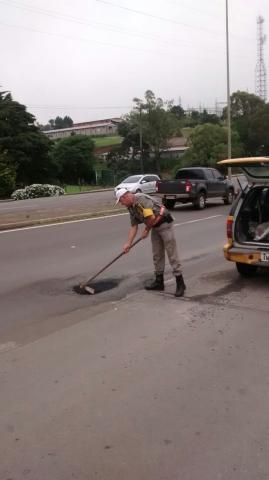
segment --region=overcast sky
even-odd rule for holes
[[[52,117],[68,115],[76,122],[119,116],[130,110],[133,97],[142,97],[147,88],[153,90],[156,95],[167,100],[174,99],[176,105],[180,100],[183,107],[214,107],[217,102],[225,102],[227,97],[226,86],[226,57],[225,0],[4,0],[0,1],[0,84],[3,90],[9,90],[15,99],[26,105],[40,123],[46,123]],[[255,94],[255,69],[257,50],[257,15],[264,16],[264,33],[269,34],[269,0],[229,0],[230,75],[231,91],[244,90]],[[264,48],[265,63],[269,73],[269,38]]]

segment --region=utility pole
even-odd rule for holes
[[[257,53],[256,76],[256,94],[266,102],[267,98],[267,82],[266,69],[264,59],[264,49],[263,49],[266,39],[266,35],[263,34],[263,27],[264,19],[261,15],[257,19]]]
[[[142,124],[142,105],[140,102],[139,109],[139,119],[140,117],[139,125],[139,132],[140,150],[140,167],[142,175],[144,173],[143,156],[143,141]]]
[[[228,4],[228,0],[226,0],[226,53],[227,75],[227,117],[228,139],[228,159],[231,159],[231,113],[230,92],[230,78],[229,57],[229,29]],[[228,167],[228,178],[231,179],[231,167]]]
[[[143,139],[142,120],[142,111],[144,106],[142,100],[139,98],[135,97],[133,100],[136,104],[135,110],[138,110],[139,114],[139,126],[138,124],[139,130],[139,139],[140,157],[140,167],[141,173],[144,173],[143,156]]]

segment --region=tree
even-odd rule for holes
[[[180,122],[185,116],[185,112],[183,108],[179,105],[173,105],[170,110],[175,116]]]
[[[54,119],[50,119],[47,125],[44,127],[42,128],[48,127],[48,129],[59,129],[68,128],[73,126],[73,121],[71,117],[67,116],[63,117],[58,116]]]
[[[15,168],[11,163],[6,152],[4,152],[0,147],[0,196],[3,197],[9,196],[15,188],[16,173],[16,169]]]
[[[90,137],[82,135],[74,135],[58,141],[54,145],[52,154],[53,159],[59,170],[59,176],[64,183],[77,184],[88,183],[92,180],[94,161],[94,142]]]
[[[16,184],[26,184],[34,182],[39,182],[48,181],[52,172],[49,157],[49,152],[51,144],[50,140],[43,134],[39,130],[35,123],[35,117],[26,111],[26,107],[18,102],[14,101],[10,93],[4,92],[0,92],[0,146],[7,156],[9,163],[9,167],[16,171]]]
[[[160,174],[160,158],[161,150],[167,146],[167,140],[176,134],[181,135],[179,123],[175,115],[171,112],[172,102],[165,102],[160,98],[156,98],[154,93],[150,90],[145,92],[145,101],[135,98],[134,101],[136,105],[135,110],[131,113],[132,121],[136,123],[138,129],[141,122],[142,122],[142,128],[143,138],[150,146],[154,153],[155,167],[156,172]]]
[[[190,166],[192,165],[215,166],[217,161],[227,157],[227,128],[211,124],[204,124],[196,127],[195,128],[189,138],[190,147],[181,158],[182,164]],[[237,131],[232,133],[233,156],[240,156],[242,149]]]
[[[249,133],[249,143],[253,152],[255,152],[255,155],[264,155],[269,156],[269,104],[267,103],[262,110],[257,113],[252,117],[251,122],[251,127]]]
[[[259,121],[266,109],[266,104],[261,98],[255,95],[240,91],[234,92],[231,97],[231,112],[232,128],[238,132],[240,139],[244,146],[244,155],[257,155],[260,150],[261,152],[262,145],[266,143],[266,139],[268,135],[269,124],[264,123],[264,135],[258,137],[255,132]],[[223,112],[223,115],[225,119],[227,112],[226,107]],[[265,118],[266,120],[266,113]]]
[[[131,112],[131,114],[125,116],[125,118],[118,126],[118,134],[124,138],[119,149],[117,153],[119,153],[125,157],[131,157],[132,162],[134,163],[133,167],[136,171],[135,164],[137,164],[137,168],[141,168],[138,165],[137,156],[141,157],[140,156],[140,126],[138,122],[143,122],[143,118],[137,116],[137,112]],[[145,140],[142,134],[142,149],[143,159],[147,162],[149,158],[149,154],[150,146]],[[113,151],[112,156],[113,158]]]
[[[234,120],[239,119],[243,117],[247,118],[254,114],[256,114],[261,110],[262,110],[265,104],[264,100],[259,97],[259,96],[242,91],[237,91],[232,94],[231,99],[231,118]],[[224,118],[226,118],[226,113],[227,107],[225,107],[224,112]]]

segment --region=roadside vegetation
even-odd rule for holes
[[[121,145],[123,138],[120,136],[102,136],[98,137],[92,137],[93,140],[96,148],[100,147],[113,146],[117,146]]]
[[[74,135],[52,142],[42,131],[47,129],[66,128],[73,125],[73,120],[69,116],[52,118],[45,126],[36,124],[35,117],[27,111],[26,107],[13,99],[9,92],[0,92],[0,197],[9,197],[14,190],[34,184],[48,184],[64,187],[67,193],[81,192],[102,186],[113,186],[125,176],[143,171],[157,173],[168,179],[178,167],[195,165],[214,166],[217,161],[227,156],[227,144],[226,107],[220,116],[203,111],[185,111],[181,106],[157,97],[152,91],[147,90],[143,99],[134,98],[134,106],[130,113],[123,117],[118,129],[119,135],[95,137]],[[269,105],[256,95],[238,91],[231,95],[232,145],[232,156],[252,156],[269,155]],[[185,137],[188,148],[183,155],[173,158],[164,157],[163,153],[172,137]],[[97,156],[98,148],[109,147],[109,153],[105,156]]]

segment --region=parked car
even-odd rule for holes
[[[157,194],[162,196],[162,201],[165,206],[170,209],[174,207],[176,202],[185,203],[192,202],[195,208],[200,209],[205,208],[207,198],[212,197],[221,197],[226,204],[231,204],[233,201],[235,193],[233,183],[222,175],[219,171],[214,168],[200,167],[190,167],[178,169],[174,180],[157,181]]]
[[[269,267],[269,157],[252,157],[250,158],[241,158],[225,160],[218,162],[221,166],[241,167],[248,181],[242,189],[232,207],[227,220],[227,234],[228,240],[224,247],[224,255],[227,260],[235,262],[238,272],[243,276],[255,275],[258,267]]]
[[[143,175],[134,175],[130,176],[123,180],[120,184],[115,187],[115,194],[118,189],[122,188],[126,188],[128,190],[133,193],[143,193],[150,194],[156,192],[156,182],[161,179],[158,175],[152,174],[145,174]]]

